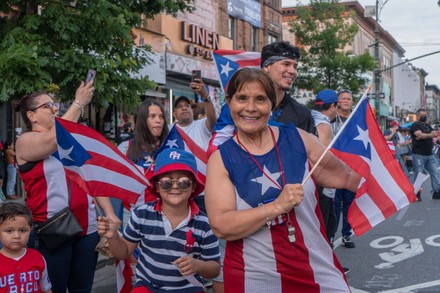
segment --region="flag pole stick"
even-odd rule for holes
[[[96,197],[92,197],[93,202],[95,205],[95,209],[96,209],[99,216],[102,217],[103,217],[103,214],[100,207],[95,198]]]
[[[351,119],[353,115],[357,110],[361,104],[363,100],[367,97],[367,95],[371,89],[372,85],[370,84],[357,104],[354,110],[352,111],[347,119],[338,132],[324,151],[311,170],[304,179],[302,183],[303,187],[308,180],[311,176],[327,153],[332,147],[341,134],[348,123]]]

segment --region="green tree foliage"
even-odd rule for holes
[[[54,92],[62,100],[72,99],[76,90],[89,68],[96,69],[95,92],[94,103],[99,105],[136,103],[140,94],[156,85],[146,77],[137,79],[132,78],[131,74],[138,73],[139,69],[150,61],[144,50],[149,50],[148,46],[141,48],[135,47],[131,28],[141,25],[141,13],[150,18],[159,13],[175,14],[180,11],[193,11],[194,0],[151,0],[145,1],[124,0],[0,0],[0,31],[0,102],[16,99],[27,93],[40,89]]]
[[[296,14],[297,18],[290,23],[291,32],[295,33],[296,44],[300,46],[302,55],[299,70],[299,75],[297,79],[297,87],[312,90],[318,92],[323,89],[328,88],[337,90],[343,88],[349,89],[355,92],[359,91],[360,86],[364,86],[367,80],[362,77],[362,73],[374,69],[375,65],[374,60],[367,51],[358,56],[354,56],[351,51],[343,49],[352,44],[354,37],[358,31],[358,27],[356,23],[350,23],[351,13],[345,10],[344,5],[340,5],[338,0],[311,0],[310,5],[306,6],[299,3]]]

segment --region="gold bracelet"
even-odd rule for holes
[[[79,110],[80,108],[81,113],[81,117],[83,117],[84,111],[84,106],[83,106],[79,103],[80,102],[76,100],[73,102],[73,106],[74,104]]]
[[[265,208],[265,205],[263,203],[259,203],[258,206],[262,206],[263,208],[264,213],[266,218],[266,224],[269,230],[271,227],[271,221],[268,216],[267,212]]]

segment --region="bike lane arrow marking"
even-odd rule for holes
[[[401,244],[396,246],[389,252],[380,253],[379,256],[386,262],[375,266],[375,268],[380,269],[385,269],[393,267],[395,263],[408,259],[415,256],[419,255],[424,252],[423,246],[422,245],[420,239],[416,238],[417,239],[411,239],[409,244]]]

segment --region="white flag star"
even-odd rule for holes
[[[233,68],[229,67],[229,61],[225,64],[227,65],[220,64],[220,65],[222,68],[222,70],[220,74],[224,74],[228,77],[229,76],[229,72],[233,70]]]
[[[367,149],[367,147],[370,141],[368,133],[368,129],[364,130],[357,125],[357,127],[359,134],[358,136],[354,138],[354,140],[358,140],[363,142],[365,149]]]
[[[73,146],[67,149],[64,149],[60,146],[58,146],[58,151],[60,159],[66,159],[72,161],[76,161],[70,157],[70,154],[73,150]]]
[[[278,178],[281,176],[282,172],[278,172],[272,173],[268,170],[266,166],[264,166],[264,173],[260,177],[253,179],[251,179],[251,181],[259,183],[262,185],[262,189],[261,194],[263,196],[267,190],[271,187],[278,189],[280,188],[274,183],[275,182],[277,182]],[[267,174],[272,180],[269,179],[265,174]]]
[[[169,148],[173,148],[175,146],[177,148],[179,148],[176,142],[177,142],[177,139],[173,139],[175,140],[167,140],[166,146],[171,147]]]

